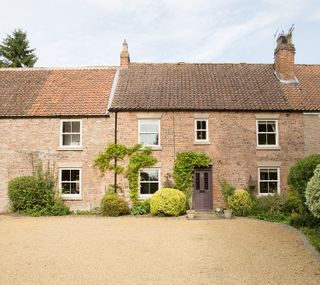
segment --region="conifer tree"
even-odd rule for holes
[[[0,45],[0,67],[33,67],[36,61],[37,61],[37,57],[34,52],[36,50],[29,47],[29,41],[28,41],[26,32],[22,31],[21,28],[13,31],[12,35],[8,35],[2,42]]]

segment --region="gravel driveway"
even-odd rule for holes
[[[193,221],[171,218],[136,218],[132,217],[108,218],[89,216],[47,217],[37,218],[0,216],[0,284],[60,284],[116,284],[140,285],[207,284],[213,285],[234,284],[291,284],[320,284],[320,262],[304,245],[299,236],[294,232],[278,225],[248,219]]]

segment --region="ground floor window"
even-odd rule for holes
[[[79,168],[61,168],[60,171],[60,190],[63,197],[77,197],[81,196],[81,169]]]
[[[279,168],[269,168],[265,167],[267,168],[259,168],[259,194],[263,195],[279,193],[280,189],[280,185],[279,180],[280,182],[279,173]]]
[[[160,169],[156,168],[148,168],[144,169],[140,169],[140,197],[146,197],[150,196],[157,191],[160,187]]]

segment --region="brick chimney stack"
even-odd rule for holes
[[[130,58],[128,50],[128,45],[125,39],[124,39],[123,43],[123,47],[121,52],[120,55],[120,64],[121,68],[127,68],[130,62]]]
[[[280,34],[277,39],[277,44],[274,53],[274,68],[276,73],[278,77],[281,81],[295,81],[296,79],[294,71],[294,66],[295,48],[292,42],[292,36],[293,26],[286,35],[284,32]]]

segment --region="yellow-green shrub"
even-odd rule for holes
[[[240,216],[245,216],[249,214],[252,208],[252,201],[249,193],[245,190],[241,189],[236,189],[238,190],[235,190],[234,194],[228,197],[228,207],[233,210],[234,214]]]
[[[164,188],[159,190],[151,197],[150,202],[150,211],[152,215],[161,216],[178,216],[186,212],[186,195],[181,191],[176,189],[170,188]]]

